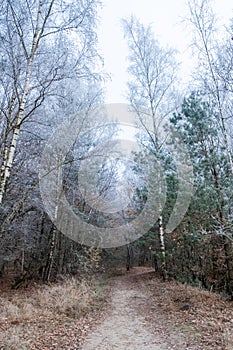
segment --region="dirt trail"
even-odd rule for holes
[[[112,284],[112,299],[110,308],[107,316],[97,327],[93,333],[87,339],[81,350],[110,350],[114,349],[123,350],[141,350],[145,349],[152,350],[162,350],[179,349],[179,350],[192,349],[186,346],[184,341],[176,334],[172,335],[166,327],[165,322],[161,315],[155,315],[155,319],[157,331],[152,331],[151,325],[146,318],[149,309],[151,309],[150,298],[144,288],[143,282],[143,274],[148,273],[150,269],[136,270],[126,275],[115,278]]]

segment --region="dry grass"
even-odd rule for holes
[[[57,342],[60,336],[64,344],[60,349],[71,349],[69,344],[76,344],[78,339],[80,342],[84,331],[89,328],[88,317],[94,317],[95,312],[103,307],[107,294],[106,281],[98,276],[97,278],[81,279],[71,278],[49,285],[35,285],[26,289],[22,289],[15,291],[5,291],[0,294],[0,349],[15,349],[19,350],[28,349],[55,349],[53,338],[55,336]],[[66,335],[67,345],[64,341]],[[83,332],[82,325],[85,325]],[[70,334],[66,334],[68,329]],[[91,314],[86,318],[85,316]]]
[[[0,322],[30,319],[42,314],[47,316],[57,314],[57,315],[64,314],[68,315],[69,309],[73,316],[77,316],[78,317],[87,311],[91,307],[98,297],[97,292],[97,284],[94,280],[90,281],[84,280],[78,280],[73,278],[71,279],[67,279],[59,283],[50,285],[38,285],[29,291],[25,290],[21,290],[12,295],[0,297]]]
[[[97,298],[96,287],[94,283],[86,280],[77,281],[75,278],[69,280],[65,280],[63,283],[50,286],[46,286],[46,287],[38,291],[36,295],[33,299],[35,306],[53,313],[62,314],[69,316],[75,317],[79,317],[88,311],[96,300]]]

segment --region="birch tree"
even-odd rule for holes
[[[174,87],[174,83],[178,66],[175,57],[175,50],[168,48],[163,48],[154,36],[151,26],[145,26],[139,22],[136,18],[132,17],[128,20],[123,20],[123,27],[129,50],[129,66],[128,70],[132,78],[128,84],[128,101],[132,104],[138,115],[140,122],[145,129],[146,125],[143,120],[143,111],[146,107],[151,113],[147,118],[151,119],[154,128],[150,137],[152,142],[156,145],[156,130],[162,119],[168,115],[174,107],[173,91]]]
[[[0,204],[2,203],[11,171],[19,136],[23,123],[30,118],[51,94],[55,94],[54,88],[56,83],[62,80],[76,76],[82,78],[90,75],[90,68],[97,56],[95,49],[95,36],[94,31],[96,20],[96,10],[99,0],[86,0],[75,4],[68,1],[52,0],[45,2],[41,0],[33,1],[20,1],[4,0],[1,11],[0,22],[0,36],[1,58],[0,67],[1,71],[0,78],[0,94],[1,98],[0,111],[1,155],[0,190]]]
[[[128,98],[138,117],[139,122],[139,126],[147,136],[144,145],[148,153],[154,154],[157,159],[161,156],[161,149],[164,141],[161,137],[160,131],[164,120],[174,108],[174,94],[173,92],[177,66],[174,50],[161,47],[159,43],[155,38],[151,27],[142,25],[136,18],[132,17],[128,20],[123,20],[123,26],[126,39],[128,43],[129,53],[129,66],[128,70],[132,78],[128,84]],[[162,259],[162,267],[165,279],[166,277],[165,254],[164,225],[162,214],[159,219],[159,228],[160,244]]]
[[[222,133],[222,141],[226,147],[228,154],[228,158],[232,173],[233,175],[233,165],[232,150],[229,131],[229,126],[232,116],[231,109],[231,105],[229,109],[229,102],[231,98],[229,94],[231,88],[229,85],[229,79],[231,79],[233,69],[231,56],[229,56],[230,48],[231,45],[227,44],[227,47],[219,44],[219,39],[217,36],[217,19],[211,7],[211,0],[189,0],[188,2],[190,15],[189,22],[191,25],[193,36],[193,44],[194,52],[197,56],[197,63],[198,67],[195,76],[195,80],[199,82],[199,88],[205,92],[211,102],[215,102],[216,108],[218,112],[216,120]],[[228,43],[230,40],[230,35],[228,34]]]

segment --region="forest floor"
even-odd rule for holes
[[[111,300],[109,311],[104,318],[88,336],[81,350],[110,350],[114,349],[125,350],[141,350],[145,349],[156,350],[233,350],[233,303],[225,301],[218,295],[172,281],[164,283],[159,277],[155,277],[155,273],[147,268],[134,268],[131,272],[113,279],[111,286]]]
[[[233,302],[228,301],[216,294],[173,281],[164,283],[150,268],[134,268],[129,272],[119,271],[118,275],[106,278],[98,276],[85,282],[72,279],[48,286],[35,286],[15,291],[4,288],[0,289],[0,350],[27,350],[41,349],[74,350],[78,349],[87,350],[140,350],[147,349],[156,350],[233,350]]]

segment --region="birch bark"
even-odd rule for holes
[[[20,26],[19,21],[16,16],[13,6],[9,0],[9,4],[13,20],[23,49],[27,64],[26,65],[26,71],[23,89],[22,94],[20,99],[18,111],[15,119],[15,123],[13,127],[12,136],[9,147],[5,146],[4,157],[1,170],[0,187],[0,205],[2,204],[4,195],[6,191],[7,187],[7,183],[10,176],[18,140],[22,123],[23,122],[26,104],[30,87],[30,83],[33,65],[37,49],[38,49],[39,43],[45,27],[45,25],[51,11],[54,0],[51,1],[48,12],[41,24],[41,9],[43,4],[42,0],[40,0],[38,6],[35,29],[32,41],[30,53],[27,52],[26,45],[24,40],[23,33]]]

